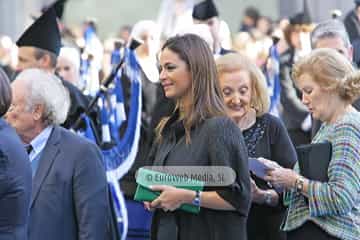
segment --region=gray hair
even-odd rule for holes
[[[68,90],[65,88],[60,79],[53,74],[40,69],[27,69],[21,72],[18,76],[15,81],[23,81],[29,91],[26,97],[27,105],[27,110],[33,109],[36,104],[40,104],[44,105],[44,110],[42,118],[45,125],[57,125],[61,124],[66,120],[67,116],[70,106],[70,98]]]
[[[318,24],[311,33],[310,37],[311,39],[311,47],[314,49],[318,41],[318,40],[326,38],[333,38],[337,37],[341,38],[346,48],[350,48],[351,47],[351,43],[348,34],[344,25],[341,21],[335,19],[331,19],[331,20],[324,21]]]

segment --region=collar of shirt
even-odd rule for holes
[[[44,149],[47,142],[53,129],[53,126],[48,126],[38,135],[29,143],[32,145],[33,149],[30,154],[29,157],[31,162],[39,153],[41,153],[43,149]]]

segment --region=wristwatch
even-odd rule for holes
[[[266,203],[264,204],[271,205],[272,201],[272,195],[269,191],[265,191],[264,201]]]
[[[300,177],[297,178],[295,182],[295,190],[300,193],[303,191],[304,183],[304,178],[300,176]]]
[[[192,205],[199,207],[200,207],[201,204],[200,195],[201,192],[198,190],[196,190],[195,193],[196,193],[195,197],[192,202]]]

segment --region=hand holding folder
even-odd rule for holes
[[[196,190],[202,191],[204,186],[204,182],[192,179],[188,179],[173,177],[169,174],[155,171],[144,168],[140,168],[137,173],[136,181],[138,185],[135,193],[134,200],[139,201],[151,201],[155,200],[162,192],[150,190],[150,186],[159,184],[160,185],[167,185],[185,189],[197,191]],[[200,207],[190,204],[182,204],[179,209],[192,213],[197,213],[200,211]]]
[[[264,179],[264,178],[267,174],[267,171],[271,170],[279,166],[278,165],[278,164],[274,162],[270,161],[267,161],[260,158],[251,158],[250,156],[249,161],[249,169],[253,174],[259,178]]]
[[[268,174],[268,172],[277,168],[281,168],[282,167],[275,162],[264,158],[251,158],[250,156],[249,161],[249,170],[257,177],[265,181],[266,181],[265,178]],[[269,182],[267,182],[267,183],[270,188],[274,188],[279,193],[284,191],[284,188],[280,186],[277,186],[273,185]]]

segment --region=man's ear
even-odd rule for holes
[[[46,69],[50,67],[51,67],[51,58],[48,54],[44,54],[39,60],[39,61],[41,68]]]
[[[40,104],[36,104],[34,107],[33,112],[33,116],[34,120],[40,120],[42,118],[44,111],[44,105]]]

